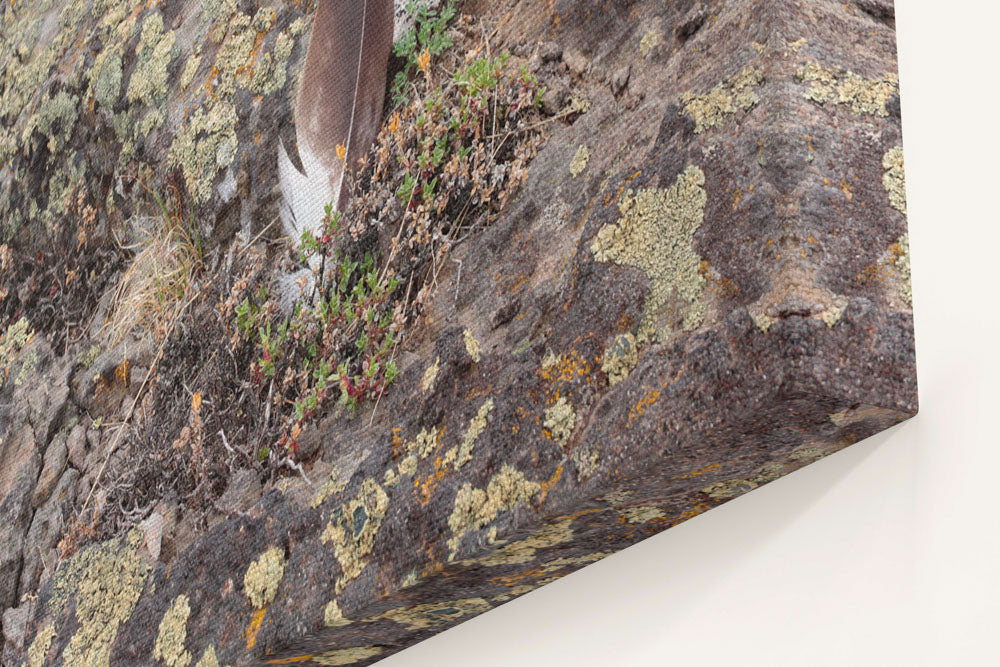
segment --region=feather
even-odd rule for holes
[[[394,31],[394,0],[319,0],[294,113],[297,149],[305,173],[295,167],[284,145],[279,145],[278,170],[283,200],[279,210],[286,233],[298,240],[304,230],[316,231],[321,223],[326,205],[332,203],[336,211],[346,207],[347,184],[345,171],[369,150],[376,137],[381,121],[388,62]],[[344,155],[338,157],[338,146]]]

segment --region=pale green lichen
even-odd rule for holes
[[[186,89],[192,82],[200,66],[202,60],[202,56],[193,56],[187,60],[187,61],[181,75],[180,84],[181,89]]]
[[[183,647],[187,634],[186,624],[190,614],[190,609],[188,597],[182,594],[175,598],[161,620],[157,637],[154,645],[153,658],[161,661],[169,667],[186,667],[192,659],[191,653]]]
[[[761,331],[766,334],[774,322],[772,318],[765,313],[761,312],[749,311],[750,316],[752,320],[757,327]]]
[[[235,130],[238,119],[234,105],[228,102],[220,102],[207,109],[201,108],[194,113],[176,135],[170,149],[168,158],[171,165],[182,169],[188,189],[197,202],[204,203],[211,199],[214,180],[218,173],[232,163],[239,142]]]
[[[590,156],[589,150],[587,146],[581,145],[574,154],[569,166],[569,170],[572,177],[575,178],[581,174],[587,167]]]
[[[494,406],[494,400],[491,398],[485,401],[480,407],[477,413],[470,422],[469,426],[458,449],[454,462],[454,469],[459,469],[472,459],[472,453],[476,440],[486,427],[488,415]]]
[[[415,440],[407,444],[408,452],[415,455],[420,459],[426,458],[434,450],[438,443],[440,433],[439,429],[435,428],[428,429],[424,428],[418,434]]]
[[[120,95],[123,76],[123,66],[120,52],[115,49],[106,49],[97,56],[91,73],[89,95],[93,96],[97,104],[109,109],[114,107]]]
[[[426,369],[421,382],[421,390],[426,393],[431,391],[433,389],[440,366],[440,357],[436,357],[435,362]]]
[[[637,506],[626,508],[619,510],[619,514],[629,523],[644,523],[665,517],[663,510],[654,506]]]
[[[533,560],[538,550],[550,548],[562,544],[569,543],[573,538],[573,531],[571,527],[572,519],[562,519],[546,526],[525,539],[502,546],[486,556],[480,558],[461,561],[462,566],[494,567],[504,565],[511,565],[527,563]]]
[[[25,345],[31,340],[34,334],[26,318],[22,317],[16,322],[8,327],[6,332],[0,336],[0,385],[8,377],[11,365]]]
[[[704,487],[701,492],[716,500],[727,500],[747,492],[757,487],[758,483],[752,480],[744,479],[731,479],[717,482]]]
[[[469,329],[465,329],[463,333],[463,337],[466,349],[467,352],[475,363],[479,363],[481,359],[480,343]]]
[[[145,105],[160,104],[165,100],[168,92],[168,67],[176,55],[175,46],[176,38],[173,31],[164,32],[163,19],[157,11],[148,16],[143,25],[140,39],[135,49],[135,54],[138,65],[132,73],[126,93],[126,97],[129,102],[140,102]]]
[[[887,151],[882,162],[885,172],[883,176],[883,185],[889,196],[890,205],[905,215],[907,214],[903,150],[901,146],[896,146]]]
[[[517,505],[528,502],[533,496],[541,491],[540,484],[526,479],[522,473],[506,463],[498,473],[491,478],[486,489],[475,488],[467,481],[458,491],[453,509],[448,521],[454,536],[447,542],[452,552],[448,559],[453,558],[463,536],[467,533],[481,528],[493,521],[501,512],[513,510]]]
[[[220,667],[220,664],[218,660],[214,646],[209,646],[204,652],[202,656],[195,665],[195,667]]]
[[[26,354],[19,373],[14,382],[14,387],[19,387],[23,385],[27,382],[38,361],[38,354],[36,349],[32,348]]]
[[[650,282],[650,292],[645,301],[644,312],[637,339],[640,343],[669,333],[676,328],[676,320],[680,319],[680,328],[686,331],[695,330],[704,320],[706,307],[702,299],[706,281],[700,270],[701,258],[693,249],[694,235],[703,222],[707,196],[704,187],[705,177],[700,167],[688,166],[669,189],[647,188],[635,193],[627,191],[618,205],[622,218],[617,225],[604,225],[590,247],[597,261],[635,266],[644,271]],[[665,327],[660,322],[664,315],[671,316]]]
[[[553,440],[561,446],[566,444],[573,432],[576,422],[576,415],[571,404],[564,397],[560,397],[557,402],[545,411],[544,427],[548,430]]]
[[[130,617],[144,587],[149,568],[138,553],[144,542],[142,530],[134,529],[125,537],[115,539],[83,549],[72,557],[58,572],[49,603],[50,612],[56,613],[63,608],[70,597],[76,597],[75,616],[78,627],[62,654],[62,664],[74,667],[90,667],[109,664],[110,652],[120,625]]]
[[[417,469],[418,462],[417,457],[413,455],[409,455],[401,460],[398,467],[399,473],[401,475],[414,475]]]
[[[816,62],[810,62],[798,69],[797,77],[800,81],[810,84],[810,88],[802,95],[807,99],[820,104],[832,103],[849,107],[856,115],[867,114],[882,117],[888,116],[887,102],[898,92],[898,76],[893,73],[874,79],[866,79],[850,71],[828,69]]]
[[[836,306],[831,306],[823,311],[820,316],[822,320],[827,326],[832,328],[837,322],[839,322],[844,312],[844,308]]]
[[[334,666],[339,666],[350,665],[380,655],[384,650],[379,646],[373,645],[331,650],[311,657],[311,660],[321,665]]]
[[[701,133],[720,124],[728,117],[740,111],[747,111],[761,100],[755,89],[765,80],[763,74],[755,67],[747,67],[740,72],[727,78],[705,94],[699,95],[689,92],[682,96],[683,110],[696,124],[695,133]]]
[[[635,337],[630,333],[617,335],[605,351],[602,360],[602,370],[608,378],[609,386],[614,386],[626,378],[636,366],[638,359],[638,349]]]
[[[389,497],[381,486],[372,478],[365,478],[357,495],[341,507],[337,516],[328,523],[321,536],[321,542],[333,544],[336,558],[342,569],[342,575],[336,582],[335,590],[339,595],[349,582],[358,577],[368,563],[367,556],[372,552],[376,536],[389,507]]]
[[[369,620],[391,620],[411,630],[417,630],[453,622],[470,615],[477,615],[493,608],[484,598],[468,598],[451,601],[423,604],[410,607],[393,609]]]
[[[346,487],[347,481],[341,480],[339,469],[335,468],[331,471],[328,479],[310,501],[311,508],[317,508],[330,496],[340,493]]]
[[[597,471],[599,464],[599,456],[596,445],[589,447],[584,447],[574,448],[571,458],[577,467],[577,477],[578,481],[582,481],[590,477]]]
[[[281,547],[271,547],[248,567],[244,577],[244,592],[256,609],[262,609],[273,601],[283,576],[286,563],[284,551]]]
[[[660,31],[656,29],[651,29],[644,34],[640,41],[639,51],[643,58],[648,57],[659,43],[660,43],[661,35]]]
[[[899,292],[900,296],[907,304],[912,305],[911,268],[908,234],[905,234],[900,237],[895,245],[892,261],[899,275],[900,281]]]
[[[36,635],[27,652],[27,667],[41,667],[45,664],[47,655],[51,645],[52,640],[56,635],[56,631],[52,624],[46,624]]]
[[[331,600],[326,606],[324,610],[324,624],[328,627],[342,627],[352,624],[350,620],[345,618],[336,600]]]

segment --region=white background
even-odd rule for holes
[[[1000,10],[993,2],[897,0],[896,7],[921,407],[918,417],[422,643],[379,664],[388,667],[752,665],[818,665],[885,666],[1000,665],[1000,429],[1000,150]]]

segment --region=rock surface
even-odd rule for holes
[[[489,26],[493,48],[512,52],[545,84],[546,136],[519,192],[490,224],[457,244],[399,354],[400,377],[373,410],[328,412],[309,435],[309,455],[282,475],[264,474],[230,429],[236,407],[197,371],[238,376],[240,360],[225,353],[182,359],[170,350],[198,341],[198,324],[213,321],[215,304],[203,298],[180,322],[181,342],[111,341],[102,326],[126,262],[112,238],[147,215],[146,188],[187,192],[213,272],[237,282],[250,246],[288,243],[267,233],[277,209],[276,146],[288,138],[290,110],[314,4],[224,0],[166,3],[39,0],[0,7],[0,265],[0,597],[4,664],[135,665],[339,664],[364,666],[912,416],[917,406],[894,26],[891,2],[860,1],[612,2],[465,2],[460,9]],[[168,389],[180,396],[170,432],[158,433],[159,466],[184,460],[182,495],[141,465],[125,423],[165,408]],[[116,531],[99,522],[102,512],[116,512]],[[189,499],[205,497],[209,509],[197,512]]]

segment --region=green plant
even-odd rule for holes
[[[408,0],[407,11],[414,20],[414,26],[397,41],[394,47],[395,55],[404,60],[403,69],[397,73],[392,85],[391,93],[394,106],[400,106],[407,101],[406,89],[409,78],[415,69],[421,69],[420,58],[438,56],[453,45],[452,39],[447,32],[448,23],[456,16],[456,0],[445,0],[437,12],[423,3],[419,3],[414,0]]]

